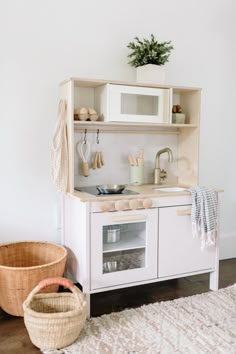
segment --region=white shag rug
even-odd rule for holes
[[[113,313],[88,320],[77,341],[65,348],[58,350],[42,350],[42,353],[49,354],[154,354],[158,353],[169,354],[175,353],[188,354],[236,354],[236,283],[235,285],[216,291],[174,300],[146,305],[136,309],[131,309],[116,313]]]

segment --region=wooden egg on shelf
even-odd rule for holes
[[[91,114],[89,117],[89,118],[91,121],[95,121],[98,120],[99,117],[98,114]]]
[[[79,111],[79,120],[84,121],[85,121],[89,118],[88,109],[84,107],[82,107]]]
[[[89,118],[91,121],[95,121],[98,120],[99,116],[94,108],[89,108],[88,110]]]
[[[79,116],[79,120],[82,121],[86,121],[88,119],[88,115],[84,114],[85,115],[81,114]]]
[[[74,109],[74,120],[77,120],[75,121],[79,120],[79,109]]]
[[[89,115],[96,114],[97,114],[97,113],[94,108],[90,108],[92,107],[88,108],[88,111]]]

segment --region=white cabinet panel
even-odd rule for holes
[[[178,213],[178,210],[190,210],[191,205],[188,206],[159,208],[159,247],[158,270],[158,277],[173,276],[190,272],[195,272],[208,269],[213,269],[215,264],[215,246],[207,247],[203,252],[200,248],[200,240],[192,237],[191,220],[191,215],[189,215]]]

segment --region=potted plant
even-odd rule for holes
[[[182,113],[182,107],[179,105],[173,105],[172,110],[172,123],[181,124],[185,124],[185,115],[186,114]]]
[[[165,74],[164,65],[168,62],[171,51],[174,47],[172,46],[171,41],[158,42],[152,33],[149,39],[145,39],[141,40],[136,36],[133,41],[129,43],[127,47],[132,50],[128,55],[130,65],[136,68],[136,80],[139,82],[145,82],[158,83],[160,84],[165,82]]]

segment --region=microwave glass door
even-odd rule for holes
[[[131,94],[121,93],[121,114],[134,115],[158,116],[160,113],[160,108],[159,110],[160,103],[160,99],[158,96],[144,95]]]

